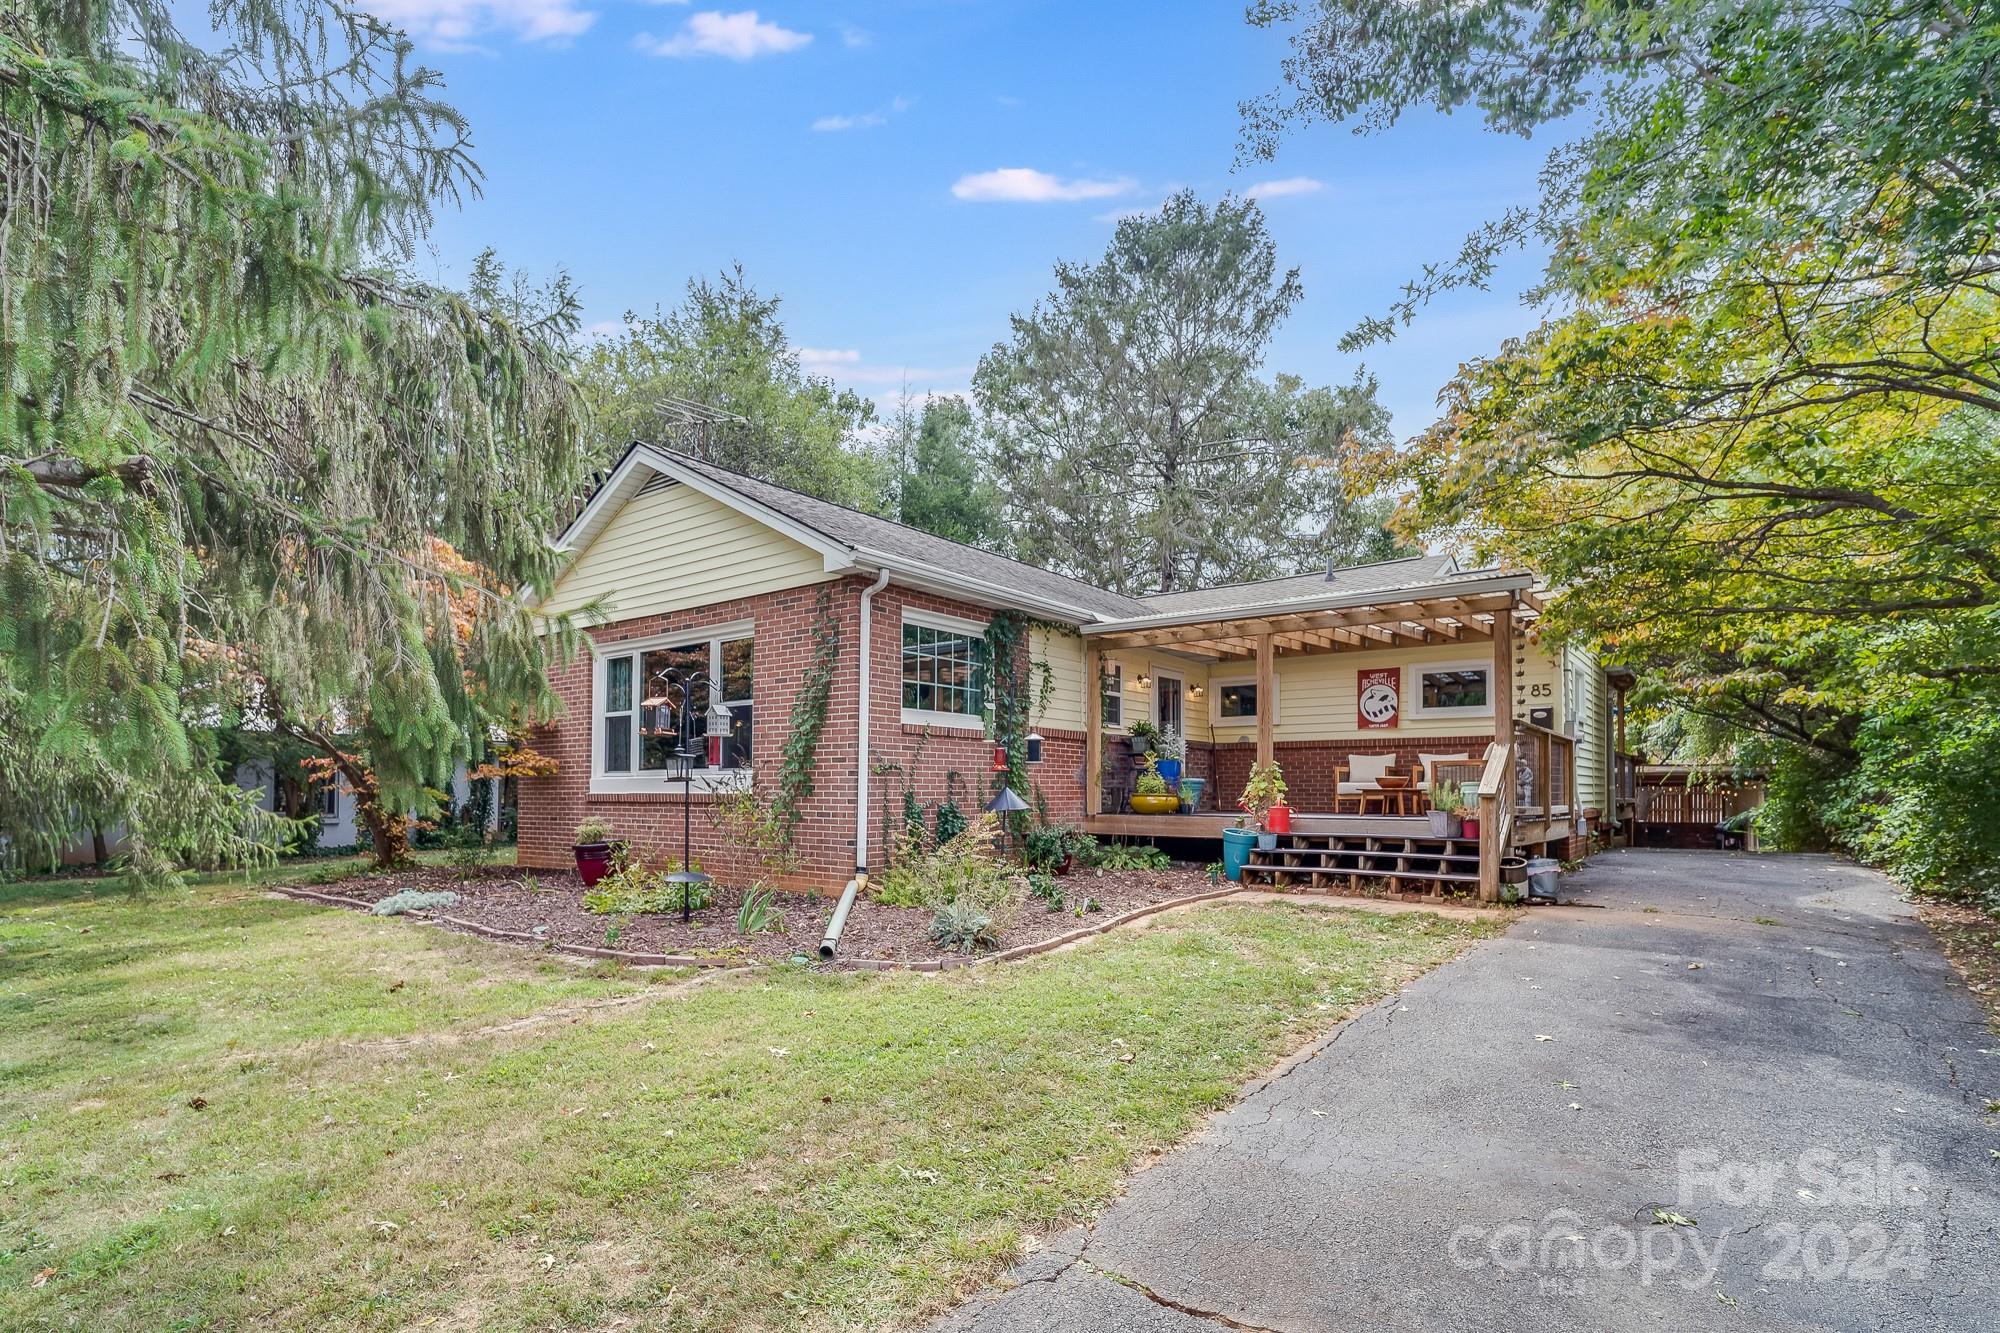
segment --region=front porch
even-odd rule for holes
[[[1238,821],[1234,801],[1251,764],[1280,763],[1291,790],[1292,828],[1275,850],[1257,853],[1245,881],[1315,889],[1470,892],[1497,899],[1503,858],[1566,848],[1576,826],[1576,742],[1571,735],[1529,720],[1523,670],[1540,605],[1525,575],[1500,576],[1426,596],[1404,591],[1382,597],[1219,618],[1119,622],[1086,630],[1087,680],[1103,679],[1107,654],[1170,653],[1232,689],[1231,704],[1254,708],[1254,735],[1229,732],[1219,716],[1213,736],[1189,742],[1186,774],[1207,780],[1200,808],[1192,813],[1141,816],[1126,809],[1135,763],[1117,743],[1107,748],[1102,691],[1086,691],[1086,831],[1113,836],[1216,840]],[[1304,686],[1327,677],[1321,663],[1305,673],[1298,660],[1370,652],[1363,662],[1393,661],[1387,650],[1406,649],[1423,704],[1430,702],[1434,664],[1462,655],[1476,664],[1450,659],[1449,670],[1476,679],[1482,707],[1433,708],[1433,714],[1484,713],[1478,729],[1424,716],[1399,734],[1397,711],[1346,725],[1317,699],[1314,719],[1333,714],[1323,736],[1295,719],[1279,736],[1278,682],[1289,671]],[[1427,787],[1431,781],[1478,790],[1471,815],[1482,821],[1476,837],[1440,838],[1431,833]],[[1357,760],[1388,761],[1394,785],[1352,781]],[[1403,665],[1362,672],[1392,674],[1400,705]],[[1358,696],[1338,695],[1336,708],[1357,708]],[[1235,663],[1252,668],[1254,675],[1228,675]]]

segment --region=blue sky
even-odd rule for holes
[[[1436,308],[1393,343],[1350,356],[1336,342],[1360,315],[1380,310],[1421,263],[1450,256],[1474,224],[1531,195],[1544,146],[1485,134],[1474,116],[1417,116],[1376,137],[1323,126],[1294,136],[1276,162],[1233,170],[1238,100],[1270,87],[1285,48],[1281,35],[1245,26],[1240,3],[1142,4],[913,0],[761,4],[754,10],[629,0],[375,0],[374,11],[409,28],[471,122],[487,181],[483,197],[440,217],[431,239],[438,276],[456,282],[484,244],[535,273],[563,265],[580,281],[591,324],[677,301],[687,278],[740,260],[759,289],[783,296],[786,326],[811,367],[880,400],[892,401],[905,375],[914,391],[964,391],[980,354],[1007,334],[1006,318],[1048,291],[1054,262],[1100,256],[1120,210],[1143,208],[1182,185],[1209,197],[1258,190],[1283,261],[1301,268],[1306,298],[1276,342],[1268,368],[1339,383],[1366,362],[1404,435],[1428,425],[1437,391],[1459,363],[1531,323],[1517,297],[1537,267],[1528,257],[1505,269],[1490,294],[1466,294]]]

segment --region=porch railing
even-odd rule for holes
[[[1515,746],[1518,753],[1516,806],[1521,813],[1543,819],[1574,810],[1576,791],[1575,739],[1534,724],[1517,722]]]
[[[1501,861],[1512,842],[1516,802],[1508,797],[1509,789],[1518,789],[1517,750],[1519,742],[1489,744],[1478,788],[1479,847],[1478,896],[1483,902],[1499,901]]]

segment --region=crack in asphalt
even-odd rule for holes
[[[1186,1316],[1206,1321],[1242,1333],[1285,1333],[1274,1327],[1243,1322],[1217,1311],[1207,1310],[1175,1300],[1160,1293],[1138,1280],[1084,1261],[1079,1258],[1091,1272],[1136,1292],[1155,1304]]]

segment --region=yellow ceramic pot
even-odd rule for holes
[[[1173,814],[1179,809],[1179,799],[1175,794],[1155,795],[1133,794],[1130,799],[1131,808],[1136,813],[1150,815]]]

